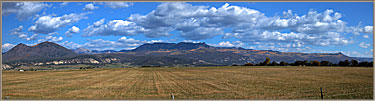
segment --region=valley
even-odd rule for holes
[[[146,68],[122,68],[111,65],[113,68],[98,68],[81,70],[77,69],[72,70],[42,71],[28,71],[22,72],[13,70],[3,71],[2,93],[3,100],[6,96],[10,99],[171,99],[172,93],[175,99],[320,99],[320,87],[323,88],[324,99],[373,99],[373,68],[355,67],[307,67],[285,66],[276,67],[260,66],[251,67],[233,66],[207,67],[187,67],[183,68],[179,67],[160,68],[162,67]]]

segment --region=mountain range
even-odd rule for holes
[[[260,50],[246,49],[239,47],[216,47],[208,45],[204,43],[191,43],[187,42],[173,43],[147,43],[131,50],[122,50],[118,51],[112,50],[106,50],[102,51],[85,49],[86,48],[68,49],[53,42],[43,42],[33,46],[28,46],[22,43],[17,45],[13,48],[3,54],[3,62],[9,64],[16,63],[43,62],[64,60],[67,63],[82,61],[90,60],[91,61],[98,61],[94,63],[110,63],[115,62],[122,63],[126,63],[137,66],[148,65],[166,66],[185,65],[194,65],[198,66],[205,65],[228,65],[250,63],[258,63],[264,61],[267,56],[273,61],[279,62],[282,61],[290,63],[299,60],[306,60],[311,61],[315,60],[320,61],[329,61],[335,63],[346,60],[372,61],[372,58],[362,58],[350,57],[340,53],[309,53],[287,52],[283,52],[268,50]]]

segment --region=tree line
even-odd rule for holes
[[[373,62],[363,61],[364,62],[359,62],[356,60],[350,60],[340,61],[337,63],[332,63],[329,61],[315,61],[317,60],[311,61],[306,61],[308,60],[300,61],[295,61],[294,63],[290,63],[282,61],[278,63],[274,61],[271,62],[271,59],[267,57],[264,62],[261,62],[256,64],[250,63],[246,63],[242,65],[245,66],[345,66],[350,67],[348,66],[355,67],[373,67]],[[236,66],[238,65],[233,65]]]

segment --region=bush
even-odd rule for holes
[[[255,65],[251,63],[248,63],[244,64],[244,66],[253,66]]]

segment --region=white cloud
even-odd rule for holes
[[[3,53],[6,52],[15,46],[16,46],[16,45],[8,43],[6,43],[2,45],[2,51]]]
[[[104,22],[105,18],[102,19],[93,23],[94,26],[97,27],[103,24],[104,24]]]
[[[363,38],[369,38],[369,36],[367,35],[363,35]]]
[[[165,42],[167,41],[161,40],[150,40],[152,41],[147,41],[147,43],[154,43]]]
[[[365,25],[364,30],[363,32],[366,33],[372,34],[373,32],[373,26],[366,26]]]
[[[88,42],[84,43],[82,46],[83,47],[94,50],[110,50],[121,49],[125,49],[130,50],[128,49],[133,49],[145,43],[165,42],[167,41],[161,40],[152,40],[148,41],[144,40],[138,40],[131,38],[124,37],[120,37],[117,41],[113,41],[100,39],[90,40],[89,38]]]
[[[82,9],[87,11],[97,9],[98,7],[93,5],[91,2],[90,4],[86,4],[85,7],[85,8]]]
[[[25,39],[27,40],[28,40],[28,41],[37,39],[38,34],[34,34],[30,37]]]
[[[31,17],[35,14],[42,10],[42,9],[46,7],[48,7],[52,6],[44,3],[36,2],[3,2],[2,5],[2,15],[16,14],[16,17],[20,20],[24,20]]]
[[[65,32],[66,36],[71,37],[72,35],[73,34],[81,32],[80,31],[80,29],[78,27],[74,26],[71,28],[69,28],[69,30]]]
[[[365,48],[369,48],[370,46],[370,44],[367,44],[363,42],[362,41],[359,45],[360,47]]]
[[[347,26],[347,22],[341,20],[341,13],[328,9],[323,12],[318,12],[314,10],[310,10],[304,15],[297,15],[290,10],[283,12],[283,16],[265,16],[265,14],[257,10],[238,6],[232,6],[228,4],[225,4],[220,7],[196,6],[187,3],[173,2],[159,4],[156,9],[144,15],[138,14],[133,14],[125,20],[113,20],[105,24],[103,19],[94,23],[84,30],[83,36],[90,36],[99,35],[106,36],[110,35],[121,36],[131,36],[139,34],[143,34],[147,37],[151,38],[171,36],[172,35],[171,31],[178,31],[179,36],[187,40],[202,40],[212,38],[219,35],[223,35],[223,38],[235,38],[242,42],[249,44],[279,43],[288,44],[287,46],[282,46],[282,48],[294,48],[289,50],[300,50],[309,46],[327,46],[346,45],[354,42],[353,38],[347,38],[345,34],[348,33],[352,33],[356,35],[360,33],[368,33],[373,31],[372,26],[367,26],[363,27],[357,26]],[[224,34],[224,29],[228,28],[233,30]],[[289,30],[291,32],[282,32],[285,30]],[[271,48],[279,48],[277,47],[270,47]]]
[[[79,44],[69,41],[65,41],[60,43],[59,44],[70,49],[74,49],[82,47],[82,46],[83,45]]]
[[[184,40],[181,42],[185,42],[196,43],[202,43],[199,41],[188,40]]]
[[[132,43],[140,43],[141,41],[140,40],[136,40],[132,38],[122,37],[118,39],[119,42]]]
[[[257,30],[256,33],[267,32],[265,31],[272,32],[279,30],[288,29],[297,34],[302,34],[308,36],[322,37],[327,35],[330,33],[337,33],[346,32],[346,22],[340,20],[341,14],[329,9],[321,13],[313,10],[310,10],[307,15],[297,16],[297,14],[293,14],[291,10],[283,13],[284,17],[282,18],[277,16],[269,17],[266,16],[262,13],[256,10],[238,6],[231,6],[226,4],[218,8],[205,6],[196,6],[186,3],[162,3],[153,11],[145,15],[133,14],[127,19],[144,28],[152,31],[158,28],[163,27],[170,28],[172,32],[174,30],[181,31],[181,36],[186,39],[193,40],[199,40],[211,38],[215,36],[224,34],[222,29],[227,28],[232,28],[233,31],[225,34],[223,38],[228,38],[234,36],[234,34],[248,36],[253,36],[249,33],[254,31],[252,30]],[[163,33],[168,33],[170,30],[164,30]],[[282,36],[278,38],[285,38]]]
[[[235,41],[231,42],[227,41],[223,41],[217,44],[212,44],[213,46],[224,47],[243,47],[244,45],[245,44],[240,41]]]
[[[37,33],[46,34],[54,32],[60,28],[64,27],[68,25],[79,21],[82,19],[88,18],[85,15],[89,13],[84,13],[78,14],[72,13],[67,15],[66,14],[62,16],[57,17],[49,16],[42,16],[38,18],[35,22],[35,24],[30,27],[29,27],[28,31],[34,32]]]
[[[372,58],[372,54],[370,53],[363,53],[356,51],[344,51],[346,52],[342,52],[342,53],[351,57],[367,57],[371,56]]]
[[[182,30],[181,36],[185,38],[186,39],[193,40],[197,40],[208,39],[213,37],[217,35],[223,34],[223,29],[221,28],[210,28],[200,27],[198,28],[193,29],[195,30],[183,31]]]
[[[91,25],[87,27],[87,28],[83,30],[83,32],[82,36],[89,36],[100,35],[104,36],[113,35],[130,36],[137,35],[135,34],[143,32],[145,31],[142,27],[136,26],[136,24],[132,22],[128,21],[120,20],[113,20],[109,22],[106,24],[102,24],[104,20],[105,19],[101,19],[101,20],[94,23],[94,25]]]
[[[20,38],[25,38],[28,36],[26,35],[27,33],[22,32],[23,28],[23,26],[18,26],[20,27],[15,28],[10,31],[12,35],[16,35]]]
[[[70,2],[61,2],[63,3],[59,4],[61,6],[65,6]]]
[[[59,42],[63,40],[63,37],[59,36],[61,37],[47,36],[43,39],[39,39],[38,42],[39,43],[47,41],[54,42]]]
[[[18,37],[22,39],[26,39],[28,41],[35,40],[37,38],[38,34],[34,34],[30,37],[28,37],[27,33],[23,32],[22,33],[23,27],[24,26],[20,26],[16,28],[15,28],[10,31],[12,35],[16,35]]]
[[[97,39],[95,40],[88,40],[88,42],[84,44],[85,47],[96,50],[113,50],[119,48],[123,48],[121,49],[132,47],[134,47],[142,44],[133,43],[121,42],[110,41],[101,39]]]
[[[102,2],[104,3],[100,3],[98,4],[103,4],[108,7],[115,9],[120,8],[125,8],[129,7],[133,5],[133,3],[125,2]]]

